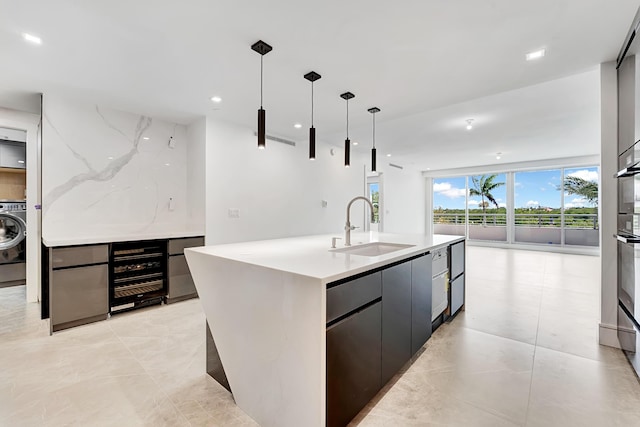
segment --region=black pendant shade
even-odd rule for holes
[[[371,157],[372,171],[375,172],[376,172],[376,157],[377,157],[375,148],[372,148],[371,153]]]
[[[372,171],[376,173],[376,166],[377,154],[375,146],[375,114],[381,111],[378,107],[373,107],[368,109],[368,112],[372,113],[373,119],[373,129],[372,144],[371,157]]]
[[[316,134],[314,126],[314,100],[313,83],[321,78],[321,75],[313,71],[312,71],[304,75],[304,78],[311,82],[311,126],[309,130],[309,160],[315,160],[316,156],[315,150],[316,146],[315,138]]]
[[[345,168],[350,166],[350,149],[351,145],[349,137],[349,114],[348,101],[356,96],[350,92],[346,92],[342,94],[341,93],[340,97],[346,100],[346,123],[347,137],[345,140],[345,145],[344,164]]]
[[[316,156],[315,152],[316,150],[315,134],[316,135],[315,129],[316,128],[312,127],[309,130],[309,159],[311,160],[315,160]]]
[[[350,167],[350,141],[347,137],[347,139],[345,139],[345,147],[344,162],[344,166],[346,167]]]
[[[264,149],[266,145],[266,112],[262,107],[258,111],[258,149]]]
[[[266,146],[266,112],[263,108],[263,57],[272,50],[271,46],[261,40],[259,40],[250,47],[250,48],[261,55],[260,64],[260,107],[258,111],[258,148],[263,150]]]

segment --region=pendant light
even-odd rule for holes
[[[314,161],[316,157],[315,152],[316,143],[315,139],[314,116],[314,100],[313,83],[321,78],[321,75],[313,71],[312,71],[304,75],[304,78],[311,82],[311,126],[309,130],[309,159]]]
[[[381,111],[378,107],[373,107],[369,109],[368,108],[368,112],[372,113],[373,121],[373,135],[372,139],[373,143],[372,145],[371,156],[372,172],[376,172],[376,162],[377,158],[375,144],[375,113],[377,113]]]
[[[349,114],[348,101],[356,96],[350,92],[346,92],[342,94],[341,93],[340,97],[346,100],[346,132],[345,146],[344,163],[345,168],[350,166],[350,151],[349,128]]]
[[[260,108],[258,111],[258,149],[264,149],[266,145],[266,112],[263,108],[263,56],[273,50],[271,46],[261,40],[260,40],[251,46],[250,48],[261,55],[260,64]]]

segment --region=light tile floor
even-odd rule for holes
[[[599,310],[599,261],[596,257],[477,247],[467,248],[467,310],[439,328],[414,362],[392,381],[352,423],[358,426],[640,426],[640,384],[620,351],[597,345]],[[0,426],[253,426],[257,425],[234,404],[230,395],[205,373],[205,319],[197,300],[123,314],[102,322],[48,335],[48,322],[39,320],[39,305],[24,303],[24,287],[0,288]]]

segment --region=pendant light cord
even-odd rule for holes
[[[375,112],[373,115],[373,147],[375,150]]]
[[[314,83],[312,80],[311,101],[311,126],[313,129],[314,123]]]
[[[260,101],[261,105],[261,110],[263,107],[263,55],[261,55],[261,62],[260,81],[260,97],[261,97]]]
[[[346,129],[347,139],[349,139],[349,110],[348,105],[349,99],[347,99],[346,102]]]

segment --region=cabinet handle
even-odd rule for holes
[[[626,244],[633,244],[640,243],[640,237],[630,236],[625,236],[617,234],[614,234],[613,237],[614,237],[619,241]]]

